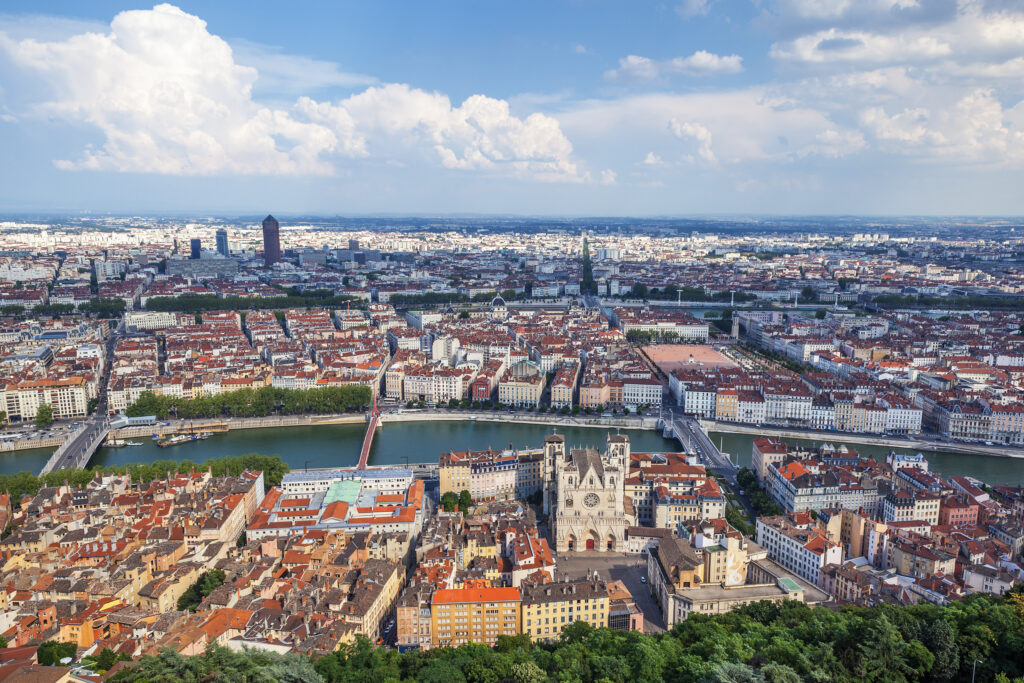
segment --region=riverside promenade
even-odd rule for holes
[[[195,431],[205,423],[215,423],[228,426],[228,431],[246,429],[258,429],[309,426],[336,424],[351,424],[364,423],[367,417],[361,413],[348,413],[344,414],[271,416],[243,418],[179,420],[162,421],[155,425],[135,426],[111,430],[110,438],[124,439],[129,438],[148,437],[155,433],[169,435],[185,431]]]
[[[50,436],[42,438],[30,438],[5,440],[0,443],[0,453],[5,452],[53,447],[58,447],[66,440],[66,436]]]
[[[550,425],[554,426],[635,429],[657,429],[658,416],[627,416],[611,417],[579,415],[575,416],[561,415],[546,415],[526,413],[513,413],[493,411],[406,411],[400,413],[396,411],[382,414],[381,423],[437,421],[470,421]]]
[[[658,417],[654,416],[584,416],[548,415],[486,411],[441,411],[400,409],[381,413],[380,422],[382,426],[391,423],[440,421],[447,422],[471,421],[580,427],[657,430]],[[167,435],[185,431],[196,431],[204,422],[226,424],[229,431],[243,429],[279,428],[339,424],[358,424],[366,422],[366,415],[361,412],[329,415],[302,415],[220,419],[172,420],[149,426],[135,426],[112,430],[110,437],[120,439],[148,437],[155,433]]]
[[[860,444],[912,450],[931,451],[969,455],[973,454],[996,457],[1013,458],[1024,458],[1024,449],[1015,446],[954,442],[923,435],[903,437],[885,435],[813,430],[772,426],[747,425],[704,419],[700,419],[705,432],[713,432],[809,440],[849,444]]]

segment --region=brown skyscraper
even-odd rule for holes
[[[281,254],[279,232],[279,223],[272,215],[268,215],[264,220],[262,224],[264,247],[265,265],[270,266],[275,263],[280,262],[281,258]]]

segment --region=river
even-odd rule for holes
[[[90,462],[92,466],[116,465],[165,459],[201,461],[214,457],[252,453],[279,455],[294,468],[352,466],[356,464],[365,428],[361,423],[270,429],[237,430],[168,448],[159,448],[151,438],[137,438],[142,446],[116,449],[101,448]],[[540,447],[552,428],[546,425],[481,422],[424,421],[385,424],[376,435],[369,460],[370,465],[436,462],[439,454],[450,449],[455,450],[515,447]],[[968,474],[992,484],[1016,484],[1024,482],[1024,460],[926,451],[932,469],[946,476]],[[586,427],[557,427],[556,431],[566,437],[568,446],[589,445],[602,450],[608,431],[628,434],[634,451],[677,451],[678,442],[664,439],[659,432],[636,430],[610,430]],[[51,448],[0,453],[0,474],[27,470],[37,473],[51,453]],[[712,432],[712,440],[741,465],[749,465],[752,436]],[[849,445],[864,455],[883,457],[890,449],[881,446]]]
[[[911,453],[922,452],[928,460],[931,470],[946,476],[969,475],[991,484],[1002,484],[1015,485],[1024,483],[1024,459],[1007,458],[977,455],[915,450],[863,444],[845,444],[851,449],[864,456],[869,456],[882,460],[892,450],[902,453]],[[753,435],[712,432],[709,435],[720,450],[731,455],[733,461],[743,466],[750,466]],[[842,444],[841,439],[811,440],[777,437],[788,443],[801,443],[811,445],[830,443],[836,446]]]
[[[212,436],[204,441],[188,442],[168,448],[158,448],[150,438],[133,439],[145,445],[118,449],[100,448],[90,465],[118,465],[135,462],[150,462],[160,459],[188,459],[198,462],[214,457],[258,452],[269,455],[279,455],[294,468],[318,468],[356,465],[365,430],[365,424],[337,424],[273,429],[237,430]],[[369,465],[399,464],[436,461],[441,453],[450,450],[462,451],[468,449],[541,447],[545,435],[553,432],[549,426],[488,422],[425,421],[384,424],[375,436],[369,459]],[[588,445],[603,450],[607,432],[628,434],[635,449],[647,451],[676,450],[675,442],[663,438],[659,432],[638,430],[610,430],[595,428],[558,426],[554,431],[565,436],[569,446]]]

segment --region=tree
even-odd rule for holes
[[[743,467],[737,472],[736,479],[739,486],[745,489],[757,487],[758,483],[756,475],[749,467]]]
[[[43,403],[38,406],[35,418],[35,425],[37,429],[43,429],[49,426],[53,423],[53,410],[52,405]]]
[[[953,629],[945,619],[937,618],[923,630],[921,641],[934,656],[934,660],[929,675],[936,681],[948,681],[954,678],[960,666],[959,650]]]
[[[82,660],[82,664],[87,667],[98,673],[104,673],[114,666],[118,661],[131,661],[131,657],[124,653],[118,653],[106,646],[98,653],[87,656]]]
[[[70,642],[61,642],[49,640],[40,644],[36,654],[38,663],[42,666],[54,666],[59,665],[62,659],[70,658],[74,658],[77,652],[77,644]]]
[[[213,569],[202,574],[199,579],[182,594],[177,603],[177,609],[180,610],[194,612],[198,607],[204,598],[208,596],[215,589],[224,583],[226,576],[224,571],[219,569]]]
[[[812,286],[808,285],[802,288],[800,292],[800,298],[806,301],[813,301],[817,299],[817,292]]]
[[[859,671],[864,681],[904,682],[915,673],[906,656],[908,648],[899,631],[885,615],[881,614],[873,621],[863,641],[858,648],[861,659]]]
[[[973,659],[982,659],[978,680],[1015,680],[1024,673],[1024,623],[1009,598],[973,594],[946,607],[930,606],[816,609],[796,601],[751,604],[714,617],[695,613],[667,633],[656,636],[591,627],[582,621],[564,626],[557,643],[535,644],[526,635],[499,638],[493,649],[477,644],[402,653],[374,646],[362,636],[330,653],[311,659],[298,655],[283,656],[259,651],[236,652],[213,645],[201,656],[185,657],[170,649],[145,657],[113,677],[112,681],[292,681],[363,682],[434,681],[499,682],[584,681],[591,683],[634,681],[738,682],[777,683],[878,681],[942,681],[933,644],[950,636],[962,654],[952,680],[970,680]]]
[[[462,490],[459,496],[459,500],[458,505],[463,514],[468,514],[469,508],[474,504],[470,492],[467,490]]]
[[[451,491],[449,491],[442,495],[440,501],[441,507],[447,512],[454,512],[459,506],[459,495]]]
[[[512,680],[516,683],[546,683],[548,678],[544,671],[534,661],[527,661],[512,664],[511,671]]]
[[[763,683],[765,680],[764,675],[759,671],[754,669],[745,663],[732,661],[725,661],[716,666],[713,673],[707,680],[712,683]]]

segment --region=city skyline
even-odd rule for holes
[[[425,214],[559,215],[1020,215],[1024,204],[1017,194],[1024,157],[1024,107],[1021,86],[1024,13],[1006,2],[839,2],[826,5],[798,0],[746,3],[689,0],[675,4],[621,8],[570,3],[502,8],[406,6],[399,21],[368,5],[308,4],[284,16],[272,6],[132,5],[109,3],[51,5],[47,15],[30,3],[9,3],[0,17],[0,137],[9,151],[1,170],[0,210],[7,212],[235,213],[266,204],[278,214],[408,215]]]

